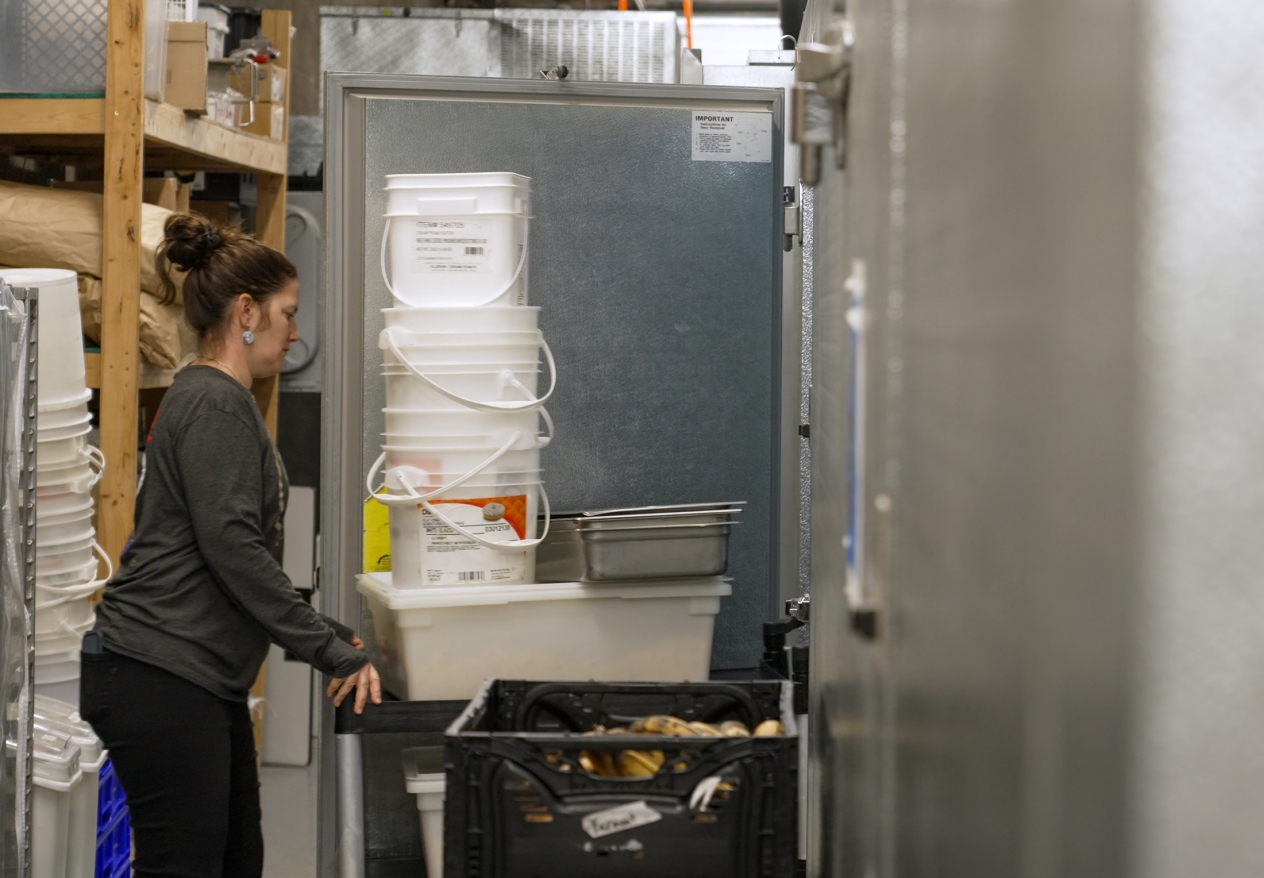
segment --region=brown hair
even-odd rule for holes
[[[284,255],[232,226],[221,226],[197,214],[187,213],[170,216],[164,225],[164,240],[157,254],[156,265],[163,282],[166,304],[175,300],[176,290],[170,275],[170,266],[186,273],[183,285],[183,306],[186,319],[201,339],[205,339],[225,324],[232,303],[244,292],[261,305],[297,276],[297,269]]]

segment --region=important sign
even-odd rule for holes
[[[760,113],[694,110],[692,114],[692,160],[697,161],[748,162],[768,163],[772,162],[772,114]]]

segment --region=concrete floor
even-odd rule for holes
[[[260,774],[263,833],[265,846],[264,878],[315,878],[317,869],[317,780],[314,761],[306,767],[263,766]]]

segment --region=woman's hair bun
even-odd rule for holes
[[[188,213],[171,215],[164,227],[163,251],[170,263],[184,273],[205,266],[212,256],[225,242],[227,230],[220,230],[208,218]]]

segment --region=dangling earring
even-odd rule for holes
[[[255,340],[255,336],[253,332],[249,330],[243,331],[242,337],[243,343],[247,345],[252,345]]]

